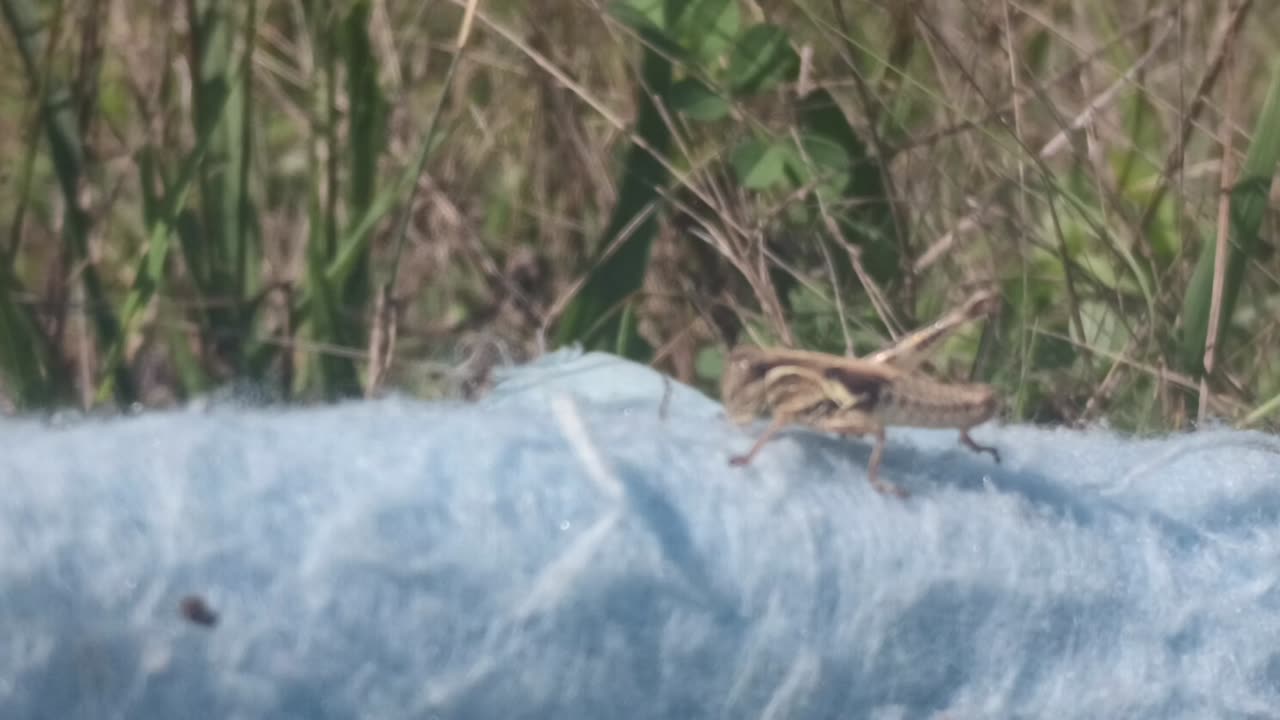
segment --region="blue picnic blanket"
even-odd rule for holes
[[[1003,465],[958,445],[955,432],[891,428],[881,476],[912,491],[907,501],[875,494],[865,479],[868,444],[798,430],[783,434],[744,469],[727,465],[762,429],[730,426],[716,402],[645,367],[606,355],[565,350],[504,374],[493,393],[477,403],[429,403],[400,397],[309,408],[250,407],[215,403],[107,420],[0,419],[0,718],[424,718],[1183,718],[1280,717],[1280,443],[1273,436],[1222,429],[1140,440],[1108,432],[987,425],[974,430],[976,440],[1000,448]]]

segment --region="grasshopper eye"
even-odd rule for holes
[[[765,377],[771,367],[768,363],[754,363],[744,360],[739,365],[740,370],[753,381],[757,381]]]

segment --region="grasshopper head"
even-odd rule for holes
[[[722,402],[731,421],[740,425],[745,424],[766,412],[767,408],[767,385],[765,376],[770,366],[759,347],[741,346],[736,348],[727,356],[722,373],[720,389]]]

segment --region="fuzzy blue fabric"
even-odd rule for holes
[[[891,429],[882,475],[914,493],[907,501],[875,494],[864,478],[869,445],[798,430],[784,434],[744,469],[726,464],[761,428],[733,428],[716,403],[639,365],[604,355],[562,351],[506,374],[489,398],[474,404],[426,403],[400,398],[297,410],[214,406],[58,427],[30,420],[0,420],[0,718],[265,718],[1160,718],[1277,717],[1280,707],[1280,442],[1267,435],[1221,430],[1137,441],[1112,434],[984,425],[974,437],[1001,450],[1004,465],[957,445],[955,432]]]

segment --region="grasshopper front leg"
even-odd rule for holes
[[[775,419],[758,438],[749,450],[742,454],[733,456],[729,460],[730,465],[735,466],[744,466],[750,463],[768,441],[780,432],[785,426],[786,422]]]
[[[730,458],[730,465],[743,466],[749,463],[762,448],[787,425],[798,421],[812,411],[814,407],[829,401],[826,383],[820,374],[810,369],[784,365],[765,372],[761,387],[766,402],[772,409],[772,422],[747,452]]]
[[[886,438],[883,426],[874,423],[854,429],[846,423],[841,424],[841,428],[826,428],[847,436],[861,436],[869,433],[876,437],[868,463],[867,470],[868,480],[874,489],[880,493],[903,498],[910,496],[907,490],[878,478],[878,472],[882,459]],[[786,422],[774,420],[758,438],[749,450],[742,454],[730,457],[729,463],[734,466],[744,466],[750,463],[763,447],[779,433],[786,426]]]

